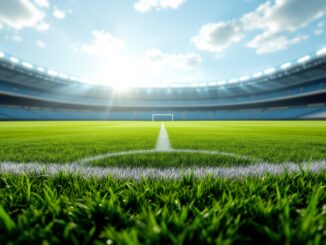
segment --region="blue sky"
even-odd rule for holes
[[[224,80],[255,73],[300,57],[326,46],[326,0],[320,0],[169,0],[52,0],[0,0],[0,50],[53,70],[67,74],[85,78],[89,81],[110,84],[117,86],[157,85],[205,82]]]

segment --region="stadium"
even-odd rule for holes
[[[322,0],[295,0],[229,1],[156,0],[108,1],[0,0],[0,244],[121,244],[125,245],[146,244],[326,244],[326,48],[325,44],[326,2]]]
[[[113,87],[87,84],[71,76],[28,63],[8,54],[0,52],[1,98],[1,119],[6,120],[153,120],[152,115],[157,114],[156,118],[172,120],[172,114],[174,120],[248,120],[295,119],[321,119],[326,118],[326,73],[326,49],[322,48],[313,54],[304,56],[293,62],[287,62],[280,66],[268,68],[264,71],[247,76],[214,82],[192,84],[187,87],[180,87],[176,84],[169,87],[160,87],[132,88],[127,91],[116,91]]]

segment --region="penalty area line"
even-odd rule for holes
[[[267,174],[274,175],[280,175],[284,173],[298,173],[302,171],[306,171],[311,173],[326,172],[326,161],[319,161],[321,162],[304,163],[300,164],[292,163],[275,164],[261,163],[243,166],[223,167],[190,167],[182,168],[174,167],[164,168],[142,167],[108,167],[88,166],[76,164],[50,164],[30,163],[26,164],[22,163],[13,163],[7,162],[0,164],[0,174],[15,174],[19,175],[24,174],[43,174],[51,176],[55,176],[61,174],[69,174],[79,176],[102,178],[106,178],[110,176],[117,179],[130,179],[141,180],[142,178],[155,179],[179,179],[184,176],[191,175],[197,178],[208,176],[225,178],[261,177]]]

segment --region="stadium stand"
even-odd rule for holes
[[[108,86],[89,84],[70,76],[24,62],[0,51],[0,120],[152,120],[152,114],[174,114],[174,120],[261,120],[326,119],[326,47],[312,54],[305,56],[295,61],[284,64],[276,68],[267,69],[263,72],[224,81],[195,84],[187,86],[130,88],[127,93],[117,91]]]

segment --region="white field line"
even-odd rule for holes
[[[215,155],[219,155],[231,157],[246,160],[250,160],[256,162],[261,160],[251,157],[245,155],[241,155],[227,152],[217,151],[202,150],[186,149],[172,149],[167,132],[164,123],[162,123],[161,126],[158,138],[155,149],[143,150],[135,150],[116,152],[112,152],[101,154],[95,156],[87,157],[83,159],[80,159],[73,162],[70,164],[83,164],[85,165],[91,162],[114,157],[132,155],[146,154],[163,153],[185,153],[200,154]],[[20,164],[18,163],[11,163],[14,164]],[[24,164],[30,164],[29,162]]]
[[[164,123],[162,123],[161,126],[160,131],[156,145],[155,149],[157,150],[155,151],[168,151],[172,150],[169,139]]]
[[[142,177],[158,179],[178,179],[184,175],[191,174],[198,178],[209,175],[215,177],[219,177],[234,178],[252,176],[261,176],[267,174],[271,174],[275,175],[287,172],[291,173],[303,170],[311,172],[326,171],[326,161],[319,161],[311,163],[304,163],[300,164],[290,163],[277,164],[259,163],[252,165],[228,167],[195,167],[181,168],[175,167],[169,168],[119,167],[102,167],[87,165],[90,162],[107,158],[128,155],[164,153],[187,153],[215,155],[219,155],[255,161],[259,160],[248,156],[225,152],[217,151],[182,149],[172,149],[169,140],[167,132],[162,122],[159,135],[155,149],[147,150],[136,150],[107,153],[82,159],[69,164],[43,163],[22,163],[6,162],[0,163],[0,173],[19,174],[43,174],[54,175],[64,173],[80,175],[90,177],[104,178],[111,175],[113,178],[132,179],[141,179]]]
[[[171,147],[169,139],[164,123],[162,123],[159,134],[155,149],[145,150],[135,150],[119,152],[114,152],[102,154],[95,156],[89,157],[73,162],[75,164],[79,163],[80,164],[86,164],[90,162],[119,156],[134,155],[142,154],[165,153],[185,153],[200,154],[215,155],[219,155],[231,157],[245,160],[249,160],[257,162],[259,160],[252,157],[225,152],[217,151],[200,150],[186,149],[174,149]]]
[[[322,172],[326,171],[326,161],[322,161],[318,162],[298,164],[293,163],[275,164],[262,163],[244,166],[224,167],[204,167],[182,168],[157,168],[129,167],[125,168],[117,167],[104,167],[88,166],[76,164],[47,164],[33,163],[27,164],[0,163],[0,173],[13,174],[39,174],[55,176],[62,173],[88,177],[105,178],[109,176],[119,179],[134,179],[139,180],[143,178],[143,177],[151,179],[178,179],[185,175],[192,175],[198,178],[208,176],[226,178],[260,177],[268,174],[275,175],[279,175],[286,172],[289,173],[297,173],[303,170],[312,173]]]
[[[102,154],[90,157],[89,157],[79,160],[74,161],[72,164],[86,164],[93,161],[101,160],[107,158],[115,157],[120,156],[132,155],[145,154],[149,154],[157,152],[156,150],[152,149],[150,150],[135,150],[118,152],[114,152]]]

